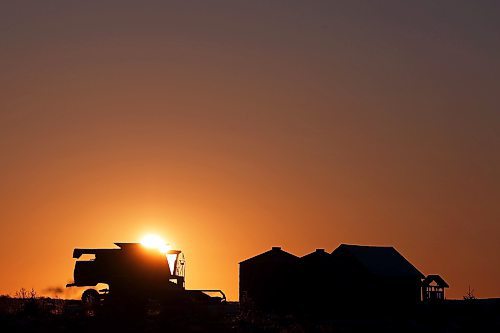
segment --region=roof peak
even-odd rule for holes
[[[422,283],[424,286],[428,286],[433,282],[434,282],[439,286],[443,288],[449,288],[449,286],[448,284],[440,275],[436,274],[429,274],[422,282]]]
[[[251,261],[265,257],[269,255],[275,256],[276,255],[283,257],[287,257],[293,259],[293,260],[298,259],[300,258],[293,254],[283,250],[282,248],[277,246],[273,246],[270,250],[267,251],[250,258],[247,259],[240,262],[240,264],[243,263]]]

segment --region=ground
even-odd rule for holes
[[[6,297],[0,297],[0,332],[223,332],[249,333],[254,332],[277,332],[281,333],[294,332],[500,332],[500,299],[464,301],[450,301],[445,304],[420,306],[412,313],[406,316],[390,317],[353,315],[345,318],[314,318],[310,316],[300,316],[247,313],[239,313],[238,303],[228,303],[218,308],[199,306],[183,309],[162,307],[157,304],[150,304],[145,308],[116,307],[95,311],[84,308],[79,301],[44,298],[30,298],[22,299]]]

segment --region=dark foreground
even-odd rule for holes
[[[403,315],[395,315],[352,314],[341,318],[331,315],[320,318],[309,316],[276,316],[265,314],[239,313],[238,304],[229,302],[219,307],[195,306],[183,309],[162,307],[157,304],[149,304],[146,308],[134,309],[116,306],[96,311],[84,309],[79,301],[40,298],[34,299],[20,299],[0,297],[0,332],[223,332],[360,332],[500,332],[500,299],[461,301],[448,301],[444,304],[432,305],[422,305],[415,309],[414,313]]]

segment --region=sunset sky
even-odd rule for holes
[[[138,241],[146,233],[157,233],[187,256],[187,288],[221,288],[234,300],[238,298],[238,262],[278,245],[300,256],[322,247],[331,252],[341,243],[394,246],[424,274],[440,274],[451,286],[447,297],[461,298],[470,286],[478,297],[500,297],[500,24],[499,0],[391,1],[32,1],[1,1],[0,14],[0,294],[12,294],[23,286],[51,296],[51,289],[65,285],[72,277],[74,247],[112,247],[113,242]]]

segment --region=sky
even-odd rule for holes
[[[73,247],[112,247],[114,242],[137,242],[145,233],[157,233],[186,255],[188,289],[223,289],[232,301],[238,298],[238,262],[277,246],[300,256],[322,247],[331,252],[340,244],[393,245],[424,274],[440,274],[451,286],[447,297],[461,298],[471,286],[477,297],[500,297],[500,96],[500,3],[496,1],[128,1],[1,1],[0,6],[0,227],[0,294],[13,294],[22,286],[49,295],[72,279]],[[64,291],[60,297],[74,297],[73,291]]]

